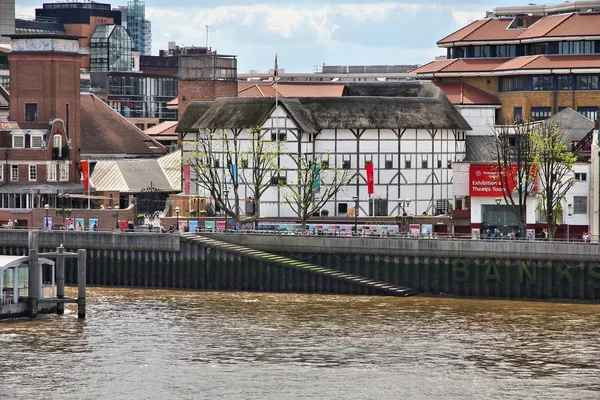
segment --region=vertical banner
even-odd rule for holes
[[[80,164],[81,166],[83,178],[83,182],[84,190],[87,191],[89,190],[89,164],[88,160],[82,160]]]
[[[233,184],[237,186],[238,182],[238,179],[237,166],[233,164],[229,164],[229,168],[230,174],[232,181]]]
[[[369,162],[365,164],[367,179],[368,190],[368,194],[371,195],[374,193],[374,172],[373,163]]]
[[[320,169],[321,168],[320,164],[316,163],[312,163],[311,166],[311,172],[313,176],[313,189],[314,193],[319,193],[320,191],[321,184]]]
[[[191,169],[190,165],[185,165],[184,168],[183,172],[184,174],[184,193],[187,195],[191,194],[190,193],[190,174]]]

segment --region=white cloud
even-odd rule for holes
[[[480,12],[464,11],[453,10],[452,15],[454,19],[459,25],[463,26],[468,24],[478,19],[485,17],[485,13]]]

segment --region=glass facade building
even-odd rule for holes
[[[92,35],[90,43],[91,60],[90,67],[92,72],[131,71],[132,71],[132,54],[133,40],[126,28],[119,25],[105,25],[97,28]]]
[[[107,103],[122,115],[127,118],[157,118],[161,120],[177,120],[177,114],[175,110],[168,110],[167,103],[178,95],[178,81],[176,76],[152,75],[136,73],[109,73],[107,76]]]
[[[145,19],[145,2],[137,0],[128,1],[127,12],[127,27],[134,41],[134,48],[139,51],[141,55],[151,55],[151,22]]]

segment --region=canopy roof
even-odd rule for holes
[[[4,271],[7,269],[19,266],[20,265],[29,261],[29,256],[22,256],[4,255],[0,255],[0,271]],[[46,258],[38,258],[38,263],[42,264],[55,265],[54,261]]]

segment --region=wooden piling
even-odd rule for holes
[[[27,311],[28,316],[32,318],[36,317],[38,313],[38,306],[39,292],[38,294],[39,285],[38,283],[41,278],[39,275],[38,260],[38,253],[37,247],[29,250],[29,262],[28,271],[29,277],[28,288]],[[19,289],[17,286],[14,290],[18,291]],[[18,270],[15,272],[18,273]]]
[[[62,299],[64,298],[65,286],[65,260],[64,256],[61,256],[60,254],[64,253],[65,247],[61,246],[57,248],[57,252],[59,255],[56,259],[57,263],[56,265],[57,273],[57,298]],[[64,314],[64,302],[57,302],[57,314],[61,315]]]
[[[86,315],[86,255],[86,249],[79,249],[77,253],[78,284],[78,296],[77,300],[78,308],[78,318],[84,319]]]

